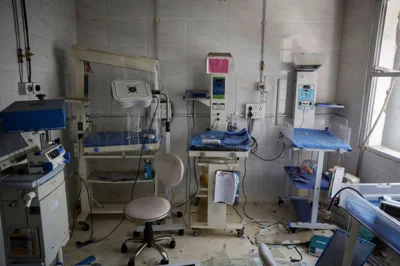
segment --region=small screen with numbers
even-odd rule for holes
[[[314,92],[315,94],[314,86],[308,85],[300,85],[300,87],[298,93],[298,100],[301,101],[314,101]]]

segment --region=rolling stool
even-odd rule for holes
[[[166,236],[154,238],[152,224],[154,222],[159,221],[165,218],[169,215],[171,208],[170,202],[166,198],[155,196],[146,196],[132,201],[128,203],[124,210],[124,214],[128,219],[145,223],[144,235],[143,239],[130,238],[124,241],[121,248],[121,253],[127,253],[128,249],[126,243],[131,242],[142,244],[131,257],[127,266],[135,266],[135,258],[141,253],[145,247],[152,247],[158,251],[162,257],[161,265],[164,265],[170,263],[166,251],[156,242],[167,241],[169,248],[175,248],[176,243],[174,238],[170,236]],[[157,178],[167,187],[175,187],[181,182],[184,172],[184,166],[180,158],[173,154],[159,153],[158,152],[155,157],[154,167]]]

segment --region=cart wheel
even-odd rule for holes
[[[290,232],[292,233],[296,233],[297,229],[298,228],[289,228]]]
[[[131,259],[130,259],[128,263],[128,266],[135,266],[135,260]]]
[[[140,237],[141,233],[137,231],[134,231],[133,233],[133,237],[136,238]]]
[[[176,241],[175,240],[171,240],[173,241],[169,242],[168,246],[170,249],[174,249],[176,246]]]
[[[196,237],[201,235],[201,230],[199,229],[193,229],[193,235],[196,236]]]
[[[121,247],[121,253],[125,253],[124,254],[128,252],[128,248],[126,244],[123,244]]]
[[[89,231],[90,227],[88,223],[84,222],[79,222],[80,228],[81,226],[82,231]]]
[[[178,213],[177,211],[177,217],[179,218],[183,217],[183,213],[179,211]]]
[[[169,263],[169,261],[167,260],[163,260],[165,259],[161,260],[160,264],[163,265],[168,265]]]
[[[244,236],[244,228],[242,229],[237,229],[237,236],[240,238]]]
[[[183,236],[184,234],[184,229],[180,229],[178,232],[179,237],[180,236]]]

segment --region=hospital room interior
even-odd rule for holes
[[[233,266],[318,265],[323,266],[400,265],[400,0],[0,0],[0,266],[52,266],[57,265],[128,266],[161,265],[184,266]]]

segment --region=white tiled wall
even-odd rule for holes
[[[374,15],[375,0],[347,0],[346,11],[344,21],[342,47],[340,58],[340,63],[338,81],[338,87],[336,95],[336,101],[345,105],[345,109],[339,111],[339,113],[348,117],[349,121],[349,125],[352,129],[351,145],[354,151],[345,155],[344,165],[347,171],[354,174],[356,170],[356,166],[359,153],[358,145],[359,141],[360,119],[362,118],[363,98],[365,87],[366,73],[370,46],[371,30]],[[368,151],[364,153],[361,169],[360,176],[362,182],[399,182],[399,175],[400,165]]]
[[[182,99],[185,89],[208,89],[209,82],[204,67],[206,55],[210,52],[231,52],[235,59],[235,71],[229,75],[230,88],[234,89],[238,80],[238,111],[242,113],[246,102],[259,101],[259,95],[255,89],[256,84],[259,80],[259,68],[261,53],[262,6],[264,0],[158,0],[157,10],[159,21],[159,43],[158,58],[161,63],[161,72],[164,89],[170,96],[174,103],[176,113],[181,116],[175,118],[172,128],[172,150],[178,152],[186,162],[187,121],[182,115],[186,114],[187,106]],[[284,71],[292,71],[292,65],[280,63],[280,45],[282,38],[294,37],[294,52],[325,52],[329,61],[321,68],[320,86],[317,100],[334,102],[339,61],[344,0],[267,0],[265,46],[265,71],[267,87],[269,91],[268,110],[269,117],[263,122],[257,122],[255,131],[261,144],[262,156],[269,157],[275,156],[275,142],[280,130],[280,125],[276,126],[273,115],[275,111],[276,79]],[[154,0],[96,0],[76,0],[77,32],[77,44],[154,57]],[[275,199],[282,191],[283,185],[276,186],[277,181],[281,185],[283,178],[282,166],[287,163],[285,158],[272,163],[265,163],[251,156],[248,161],[246,184],[249,195],[266,199]],[[110,84],[114,77],[115,70],[108,69],[108,84],[105,76],[94,69],[94,73],[90,77],[91,97],[99,102],[92,104],[92,113],[114,113],[121,112],[118,105],[110,103],[110,94],[102,94],[110,88]],[[208,123],[206,118],[196,120],[196,131],[204,130]],[[209,110],[196,103],[195,108],[197,114],[207,115]],[[128,78],[139,78],[138,74],[129,71]],[[229,111],[234,112],[234,104],[230,104]],[[230,102],[234,102],[236,96],[232,93]],[[178,190],[182,192],[184,188],[183,183]],[[263,131],[258,129],[263,124]],[[283,123],[283,117],[278,122]]]
[[[73,0],[30,0],[26,1],[32,52],[35,54],[32,59],[32,63],[33,73],[32,80],[41,84],[43,93],[49,98],[59,97],[69,95],[73,87],[74,81],[74,75],[73,61],[70,56],[70,45],[75,43],[75,16]],[[15,101],[22,100],[37,99],[33,96],[22,96],[18,95],[17,84],[19,80],[16,52],[16,43],[14,23],[12,7],[12,1],[0,1],[0,78],[1,82],[0,91],[0,110],[2,110]],[[69,197],[71,203],[76,196],[76,188],[73,180],[67,180],[67,190]],[[2,242],[1,229],[0,230],[0,265],[5,265]],[[68,149],[72,147],[68,144],[68,136],[63,140]],[[27,81],[25,65],[24,68],[25,76],[24,81]],[[62,133],[54,131],[54,135]],[[64,131],[63,136],[67,136]]]

